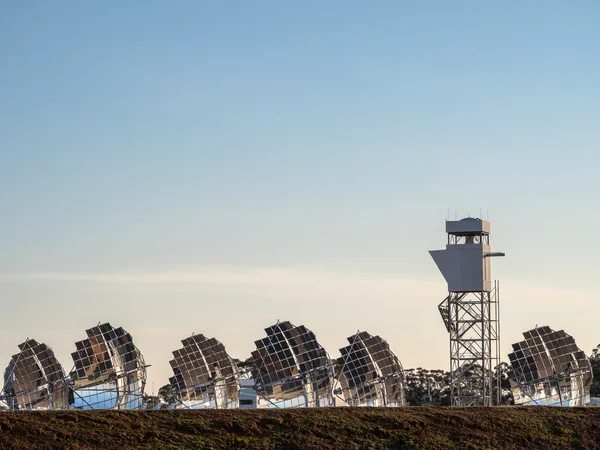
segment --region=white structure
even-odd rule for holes
[[[504,253],[492,253],[489,241],[490,223],[480,219],[466,218],[458,221],[446,221],[448,240],[445,250],[429,251],[432,257],[447,282],[449,294],[438,307],[450,336],[451,401],[453,406],[492,405],[498,402],[499,391],[494,369],[499,363],[499,295],[497,282],[492,284],[490,256],[504,256]]]
[[[258,395],[255,389],[253,379],[240,379],[239,382],[240,387],[239,392],[239,409],[253,409],[258,407]]]

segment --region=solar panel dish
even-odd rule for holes
[[[523,333],[525,340],[513,345],[513,352],[508,355],[512,367],[512,371],[510,380],[515,403],[519,405],[576,406],[584,406],[590,402],[589,391],[592,379],[591,364],[585,353],[578,348],[573,337],[561,330],[555,331],[546,325]]]
[[[13,355],[4,375],[4,386],[3,390],[6,404],[10,410],[31,410],[68,409],[69,390],[65,378],[64,370],[56,358],[52,349],[45,344],[39,343],[33,339],[29,339],[19,345],[20,353]]]
[[[214,338],[206,338],[203,334],[198,334],[182,340],[183,348],[173,351],[174,360],[169,361],[175,375],[170,380],[173,393],[180,406],[187,408],[204,408],[229,409],[238,407],[238,396],[239,388],[237,367],[231,358],[227,353],[223,344]]]
[[[334,406],[332,391],[333,381],[333,368],[330,358],[325,350],[318,342],[313,332],[303,326],[297,326],[287,322],[278,322],[274,325],[265,329],[267,337],[255,342],[256,350],[251,353],[254,364],[252,374],[263,406],[278,407],[305,407]]]
[[[339,383],[339,388],[334,391],[337,395],[341,395],[344,402],[350,406],[381,406],[396,407],[405,405],[404,394],[405,381],[403,368],[399,360],[389,347],[388,343],[380,337],[359,331],[354,335],[347,338],[350,345],[340,349],[341,356],[337,361],[336,377]]]
[[[113,328],[108,322],[86,330],[87,339],[76,343],[76,351],[72,353],[74,368],[71,374],[74,394],[74,407],[78,409],[141,409],[143,402],[143,397],[146,378],[146,367],[142,355],[133,342],[133,337],[122,328]]]

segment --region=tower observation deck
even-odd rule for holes
[[[500,390],[495,370],[499,363],[500,332],[499,327],[499,284],[491,278],[491,257],[505,255],[498,252],[492,252],[489,239],[490,231],[490,222],[474,218],[467,218],[460,220],[446,222],[446,231],[448,238],[446,249],[429,252],[448,284],[448,295],[438,307],[450,338],[451,405],[456,406],[491,406],[499,403]]]

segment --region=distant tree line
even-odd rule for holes
[[[450,406],[450,373],[442,370],[430,370],[419,367],[415,369],[409,369],[405,370],[405,399],[408,404],[412,406]]]
[[[406,385],[405,394],[405,399],[410,406],[449,406],[451,403],[450,372],[441,370],[431,370],[420,368],[405,370],[405,381]],[[500,377],[501,404],[506,405],[514,404],[512,393],[509,380],[510,372],[510,366],[504,362],[495,367],[496,377]],[[492,395],[495,398],[497,394],[497,385],[494,385]]]

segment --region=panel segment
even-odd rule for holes
[[[239,384],[237,367],[231,358],[227,353],[223,344],[214,338],[207,338],[201,333],[182,340],[183,348],[173,351],[174,360],[169,361],[175,375],[170,380],[173,393],[181,407],[194,409],[199,408],[211,408],[220,409],[237,408],[239,404],[238,400]]]
[[[332,406],[333,366],[326,351],[318,342],[313,332],[303,326],[295,326],[289,322],[276,322],[278,323],[265,329],[267,337],[255,342],[256,350],[251,353],[254,363],[252,374],[255,380],[257,390],[264,406],[279,407],[293,407]]]
[[[590,402],[589,391],[592,379],[591,364],[585,353],[578,348],[573,337],[561,330],[555,331],[546,325],[523,333],[525,340],[513,345],[513,352],[508,355],[512,370],[510,380],[515,404],[524,405],[571,406],[583,406]]]

